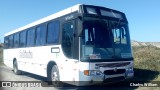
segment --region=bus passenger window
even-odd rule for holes
[[[8,47],[8,42],[9,44],[8,40],[8,36],[4,38],[4,48],[7,49]]]
[[[48,25],[47,39],[47,44],[53,44],[58,43],[58,38],[59,40],[58,36],[59,38],[59,28],[60,30],[59,25],[60,27],[59,23],[60,25],[59,21],[53,21],[55,22],[50,22]]]
[[[20,47],[25,47],[26,45],[26,31],[22,31],[20,34]]]
[[[38,26],[36,29],[36,46],[41,46],[46,44],[46,29],[45,25],[40,25],[42,26]]]
[[[8,45],[8,48],[12,48],[13,46],[13,35],[10,35],[9,38],[8,43],[9,41]]]
[[[16,49],[19,45],[19,33],[15,33],[17,34],[14,34],[14,46]]]
[[[27,46],[34,46],[35,38],[35,29],[33,27],[31,30],[30,28],[27,32]]]

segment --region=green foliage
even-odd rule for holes
[[[140,46],[136,47],[133,47],[133,52],[135,63],[135,67],[138,68],[151,70],[156,71],[160,71],[160,48],[159,48],[152,46]]]
[[[133,51],[134,59],[135,60],[134,63],[135,66],[133,67],[137,68],[135,70],[135,77],[136,77],[141,80],[158,80],[159,82],[160,78],[160,73],[159,75],[160,71],[160,48],[158,48],[154,46],[150,46],[152,45],[148,46],[134,46],[132,47]]]

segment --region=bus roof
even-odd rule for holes
[[[12,34],[26,29],[34,26],[45,22],[51,20],[62,16],[68,14],[79,10],[79,6],[83,4],[77,4],[77,5],[70,7],[61,11],[46,17],[41,19],[29,24],[14,30],[10,32],[5,34],[5,36],[11,35]]]

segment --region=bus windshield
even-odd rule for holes
[[[88,59],[105,59],[105,60],[109,59],[124,58],[130,58],[132,57],[131,50],[130,38],[129,34],[128,25],[126,22],[122,22],[121,20],[118,21],[114,20],[100,19],[98,20],[87,20],[83,22],[83,29],[82,42],[82,47],[81,51],[82,55],[81,54],[81,59],[85,60]]]

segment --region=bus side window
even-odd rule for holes
[[[7,49],[8,47],[8,42],[9,44],[8,40],[8,36],[4,38],[4,48]]]
[[[8,48],[12,48],[13,46],[13,35],[10,35],[9,38],[8,43],[9,41],[8,45]]]
[[[46,44],[46,25],[41,25],[37,27],[36,30],[36,46],[41,46]]]
[[[25,47],[26,45],[26,30],[21,32],[20,33],[20,45],[18,46],[22,47]]]
[[[17,34],[14,34],[14,47],[17,48],[19,47],[19,33],[15,33]]]
[[[53,44],[58,43],[58,38],[59,40],[58,36],[59,38],[59,33],[60,25],[59,21],[53,21],[55,22],[50,22],[48,25],[47,39],[47,44]]]
[[[27,33],[27,46],[29,47],[30,46],[34,46],[35,38],[35,30],[36,29],[32,28],[28,30]]]

